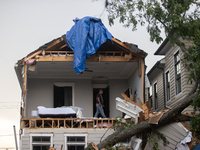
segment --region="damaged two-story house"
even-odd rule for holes
[[[115,117],[124,115],[116,109],[116,103],[115,98],[120,97],[122,92],[129,95],[133,94],[132,98],[134,101],[139,97],[144,103],[145,95],[145,57],[148,55],[136,45],[130,43],[124,42],[112,37],[101,44],[97,50],[92,55],[84,57],[86,61],[84,70],[77,74],[74,68],[75,59],[79,59],[77,55],[81,54],[72,50],[72,45],[70,45],[68,35],[66,34],[42,46],[17,62],[15,66],[16,73],[22,90],[21,111],[20,149],[27,150],[42,150],[51,147],[58,149],[72,150],[84,149],[89,142],[99,143],[100,140],[115,131],[109,130],[104,137],[102,137],[105,132],[113,123]],[[96,95],[101,88],[103,91],[104,106],[104,111],[107,118],[93,118],[96,111]],[[81,34],[79,30],[75,30],[76,34]],[[75,38],[70,40],[74,41],[81,40]],[[91,29],[88,34],[91,34]]]

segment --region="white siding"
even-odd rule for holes
[[[59,129],[26,129],[24,130],[24,134],[21,139],[22,145],[21,149],[24,150],[30,150],[30,134],[53,134],[53,140],[54,148],[56,149],[60,149],[62,144],[64,148],[65,141],[64,140],[64,134],[72,134],[76,133],[79,134],[83,133],[88,135],[87,139],[87,143],[89,143],[93,142],[96,144],[98,144],[103,135],[107,130],[106,128],[104,129],[71,129],[61,128]],[[102,140],[106,138],[106,137],[114,132],[114,130],[109,130],[104,136]]]
[[[166,137],[169,142],[170,143],[166,146],[163,145],[163,141],[162,140],[158,140],[158,148],[164,150],[174,150],[178,142],[179,142],[184,139],[187,135],[187,132],[176,123],[173,123],[166,125],[158,129],[157,131],[161,133]],[[150,139],[148,143],[147,141],[147,144],[145,148],[145,150],[152,150],[153,148],[153,144],[151,140]]]
[[[173,107],[186,96],[193,86],[193,85],[188,83],[188,77],[190,73],[188,71],[181,62],[181,78],[182,92],[177,95],[176,96],[175,83],[175,77],[174,60],[174,55],[179,49],[180,56],[182,60],[184,55],[180,48],[177,46],[175,46],[166,54],[165,61],[166,59],[165,70],[169,69],[170,71],[170,83],[171,101],[168,103],[166,104],[170,107]],[[185,113],[190,113],[192,111],[192,107],[190,106],[183,111]],[[186,43],[186,45],[188,44],[190,43]]]

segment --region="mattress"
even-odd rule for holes
[[[69,107],[57,108],[47,108],[43,106],[39,106],[37,107],[38,109],[38,115],[42,118],[76,118],[76,111],[73,109]]]

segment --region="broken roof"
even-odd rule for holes
[[[139,49],[137,45],[130,43],[120,41],[112,36],[108,31],[103,24],[100,19],[91,17],[85,17],[82,19],[76,19],[75,24],[70,31],[66,34],[43,45],[36,50],[32,52],[22,59],[16,63],[20,66],[24,65],[27,61],[31,59],[35,59],[35,61],[73,61],[79,68],[74,67],[75,71],[79,73],[85,70],[85,66],[80,69],[80,65],[84,65],[85,58],[91,62],[104,61],[132,61],[136,62],[141,58],[145,58],[147,55],[147,53],[140,49]],[[58,56],[66,56],[61,58],[55,57],[54,52]],[[100,58],[101,56],[105,56],[104,59]],[[80,60],[84,57],[84,61]],[[76,51],[77,47],[80,50]],[[111,52],[113,54],[107,54]],[[90,57],[91,55],[96,57]],[[67,57],[72,56],[74,57]],[[113,57],[106,57],[111,56]],[[73,44],[79,44],[78,45]]]

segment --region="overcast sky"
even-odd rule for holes
[[[116,21],[114,26],[110,27],[108,23],[106,10],[102,16],[101,15],[104,9],[104,0],[54,0],[0,0],[0,53],[1,51],[0,60],[1,67],[0,82],[1,83],[0,92],[0,148],[15,147],[14,138],[13,136],[4,136],[7,135],[13,134],[13,125],[16,125],[17,129],[17,133],[19,133],[19,112],[19,105],[21,97],[21,90],[14,70],[14,66],[17,61],[44,44],[66,33],[74,24],[73,20],[77,17],[80,18],[87,16],[91,16],[99,18],[100,16],[104,24],[114,37],[124,41],[137,44],[143,50],[149,54],[146,59],[146,63],[148,70],[162,57],[153,56],[153,54],[159,46],[155,43],[151,43],[145,27],[139,27],[136,32],[132,32],[131,28],[125,28]]]

